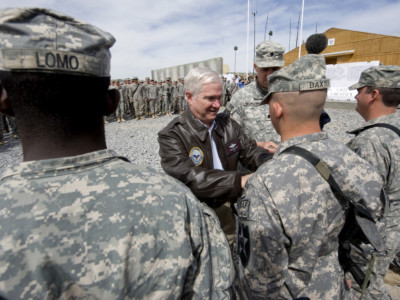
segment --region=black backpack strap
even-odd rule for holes
[[[363,131],[367,130],[374,127],[380,127],[389,129],[393,131],[400,137],[400,129],[390,124],[382,123],[375,123],[377,124],[373,124],[366,126],[365,127],[355,131],[352,132],[357,135]]]
[[[350,198],[345,195],[333,177],[331,171],[325,162],[309,151],[303,148],[296,146],[292,146],[281,152],[284,153],[288,153],[300,156],[306,160],[313,165],[322,177],[327,181],[338,200],[341,205],[345,208],[347,203],[350,203],[353,208],[354,206],[356,220],[365,236],[374,247],[376,249],[382,249],[383,243],[378,234],[377,227],[375,226],[375,222],[369,211],[361,203],[357,202]]]

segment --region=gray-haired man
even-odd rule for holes
[[[244,134],[239,125],[224,112],[219,114],[219,110],[222,104],[222,81],[217,73],[207,68],[193,68],[185,78],[186,97],[189,107],[182,115],[174,119],[162,130],[157,134],[160,147],[161,166],[168,174],[178,179],[187,185],[197,197],[215,210],[221,222],[222,227],[228,239],[232,243],[235,230],[235,223],[231,207],[240,195],[247,179],[252,175],[242,176],[236,169],[239,161],[253,171],[265,161],[271,157],[267,151],[257,146],[254,140],[250,139]]]

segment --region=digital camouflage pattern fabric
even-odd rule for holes
[[[261,68],[276,67],[280,67],[284,66],[283,53],[284,55],[285,48],[281,45],[272,41],[264,41],[257,45],[256,50],[255,64]]]
[[[390,88],[400,88],[400,66],[380,66],[378,67],[371,67],[363,71],[360,76],[359,82],[349,87],[350,90],[361,88],[365,86],[377,87]]]
[[[400,115],[397,111],[397,113],[386,115],[367,122],[361,127],[349,132],[356,135],[348,144],[349,148],[356,152],[358,155],[370,163],[379,173],[384,184],[384,189],[388,197],[390,209],[386,217],[386,240],[385,247],[388,254],[384,257],[380,256],[375,263],[373,275],[371,281],[371,285],[367,291],[367,299],[383,299],[384,295],[389,298],[388,293],[384,287],[383,280],[391,262],[400,251],[400,150],[400,138],[395,132],[390,129],[379,127],[375,127],[363,130],[367,126],[380,123],[393,125],[400,130]],[[366,261],[360,258],[358,262],[366,268]],[[361,256],[367,256],[361,253]]]
[[[325,58],[315,54],[309,54],[298,59],[293,63],[284,68],[277,71],[268,76],[269,86],[268,94],[260,104],[267,104],[269,97],[272,93],[282,92],[307,91],[326,89],[330,87],[330,80],[325,77],[326,69]]]
[[[0,182],[0,197],[2,201],[0,224],[0,297],[4,299],[184,299],[229,299],[229,288],[232,281],[232,271],[229,247],[215,215],[211,209],[200,203],[182,183],[164,174],[147,167],[136,166],[109,150],[102,150],[78,156],[22,163],[6,171]]]
[[[257,84],[255,80],[235,93],[232,98],[225,108],[230,111],[231,118],[238,122],[241,126],[245,134],[249,137],[256,140],[257,142],[272,141],[276,143],[280,142],[280,137],[275,130],[272,124],[269,114],[269,109],[268,105],[264,105],[260,106],[261,101],[265,96],[267,92],[262,90]]]
[[[110,64],[111,54],[109,49],[115,42],[115,38],[110,34],[94,26],[58,12],[41,8],[10,8],[0,10],[0,50],[0,70],[10,71],[21,70],[33,72],[50,72],[106,77],[110,76]]]
[[[241,272],[243,284],[249,292],[248,299],[292,299],[302,297],[313,299],[345,299],[350,296],[344,285],[344,275],[338,260],[338,235],[344,224],[346,212],[334,195],[329,185],[312,164],[298,155],[282,153],[288,147],[296,145],[312,152],[327,164],[343,192],[353,199],[362,199],[374,218],[381,217],[382,204],[380,199],[381,189],[380,177],[370,165],[345,146],[328,138],[326,133],[319,132],[286,140],[280,144],[272,160],[262,165],[248,182],[243,196],[237,203],[241,237],[235,251]]]

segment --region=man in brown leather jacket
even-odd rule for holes
[[[252,174],[242,176],[237,170],[237,165],[239,161],[250,170],[254,171],[264,162],[272,157],[269,151],[257,146],[256,142],[245,135],[238,124],[229,117],[229,113],[225,112],[218,114],[222,99],[222,81],[217,73],[207,68],[196,68],[191,70],[185,78],[186,97],[190,108],[182,115],[174,119],[162,130],[158,134],[160,149],[161,165],[165,172],[186,184],[197,197],[215,210],[221,222],[222,227],[230,243],[233,242],[235,224],[231,206],[241,194],[247,180]]]

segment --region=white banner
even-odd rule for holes
[[[330,87],[328,90],[328,100],[343,101],[356,101],[354,97],[358,91],[354,90],[350,91],[348,87],[358,82],[361,72],[366,69],[373,66],[379,66],[379,61],[372,61],[370,62],[363,62],[347,63],[332,65],[327,65],[326,75],[330,80]]]

